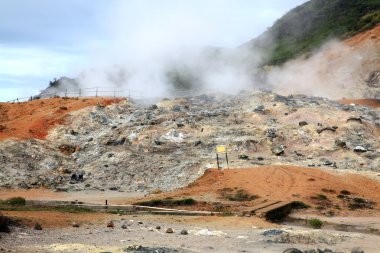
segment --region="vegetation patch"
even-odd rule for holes
[[[308,1],[302,5],[293,9],[280,19],[266,32],[256,39],[246,44],[245,47],[261,50],[267,52],[273,52],[264,61],[263,65],[275,65],[284,63],[289,60],[301,55],[306,55],[317,49],[328,40],[333,38],[342,39],[348,38],[356,34],[369,29],[380,23],[380,2],[377,0],[330,0],[328,1]]]
[[[257,195],[253,195],[249,194],[246,190],[242,189],[238,189],[224,188],[219,191],[222,197],[230,201],[242,201],[240,202],[247,201],[251,201],[256,199],[260,197]]]
[[[363,209],[372,209],[376,203],[370,200],[360,197],[352,195],[351,194],[350,192],[344,190],[340,192],[342,194],[337,195],[337,197],[347,203],[347,205],[350,210]]]
[[[336,193],[336,191],[332,189],[328,189],[324,188],[321,190],[325,193],[331,193],[332,194]]]
[[[315,229],[319,229],[323,226],[323,222],[321,220],[317,218],[312,218],[314,219],[311,219],[307,221],[308,225],[309,225],[313,228]]]
[[[25,198],[21,197],[12,197],[14,198],[5,199],[7,200],[0,201],[0,205],[2,206],[6,205],[4,206],[25,206],[26,202]]]
[[[352,195],[350,194],[352,193],[347,190],[344,190],[340,191],[340,194],[343,195]]]
[[[232,213],[230,209],[230,206],[226,205],[222,204],[224,203],[218,202],[214,202],[216,203],[213,203],[212,211],[215,212],[223,213],[224,216],[228,216],[233,214]]]
[[[191,198],[181,199],[175,199],[168,198],[164,199],[157,199],[146,201],[138,202],[133,205],[148,206],[152,207],[165,206],[171,206],[169,207],[178,206],[191,206],[196,204],[198,202],[197,201]]]
[[[375,203],[369,200],[364,199],[359,197],[355,197],[351,199],[349,204],[348,205],[349,209],[353,210],[360,209],[372,209]]]
[[[326,200],[328,200],[327,196],[326,196],[322,194],[317,194],[319,195],[312,196],[311,199],[323,201]]]
[[[295,209],[306,209],[310,207],[310,206],[301,201],[295,201],[292,203],[292,207]]]

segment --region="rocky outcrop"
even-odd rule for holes
[[[10,139],[0,142],[0,187],[11,188],[31,188],[46,187],[60,191],[91,189],[95,190],[112,189],[120,191],[127,190],[170,190],[188,185],[202,175],[207,168],[216,167],[215,150],[216,145],[226,145],[230,168],[253,167],[257,165],[283,164],[357,170],[380,171],[380,110],[362,106],[343,105],[325,99],[303,96],[281,96],[271,93],[246,93],[235,96],[206,95],[169,100],[164,100],[154,105],[142,105],[131,103],[125,101],[105,107],[98,106],[71,113],[67,119],[68,124],[58,127],[50,132],[46,140],[35,140],[15,141]],[[220,167],[227,167],[224,156],[220,156]],[[258,108],[265,108],[265,113],[254,109]],[[245,158],[241,159],[243,153]]]

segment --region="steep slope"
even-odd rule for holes
[[[362,32],[343,41],[330,41],[318,50],[308,57],[300,57],[288,61],[280,66],[272,66],[267,74],[267,85],[275,92],[282,94],[301,94],[327,97],[331,99],[338,99],[347,98],[356,99],[365,98],[380,99],[380,24],[372,29]]]
[[[268,56],[264,61],[265,64],[281,64],[302,54],[308,53],[317,48],[329,39],[334,38],[342,39],[350,37],[359,32],[370,29],[380,22],[380,1],[376,0],[311,0],[302,5],[297,7],[289,12],[264,33],[259,37],[243,45],[243,47],[267,52]]]

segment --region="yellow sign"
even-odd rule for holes
[[[226,146],[222,145],[218,145],[220,146],[216,146],[216,149],[217,153],[226,153]]]

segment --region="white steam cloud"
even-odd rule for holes
[[[301,94],[325,97],[332,99],[369,97],[371,98],[376,96],[376,89],[369,88],[366,84],[369,75],[375,71],[379,71],[377,48],[374,42],[370,40],[353,48],[342,42],[331,41],[323,45],[320,49],[307,58],[300,58],[287,62],[284,66],[272,68],[268,75],[268,83],[275,92],[286,95],[293,94]]]
[[[260,65],[267,52],[255,52],[250,49],[236,48],[238,35],[226,34],[223,44],[234,44],[230,49],[213,47],[218,45],[218,41],[212,38],[222,38],[216,34],[224,29],[217,27],[229,24],[223,19],[234,17],[225,13],[232,1],[228,0],[197,2],[198,12],[189,12],[189,8],[194,10],[193,1],[178,1],[168,10],[163,9],[165,5],[143,1],[121,1],[113,8],[106,10],[107,15],[102,18],[101,23],[106,31],[103,41],[98,42],[91,47],[91,62],[86,70],[81,73],[78,79],[81,88],[106,87],[116,87],[124,92],[122,95],[132,94],[144,97],[162,97],[172,94],[176,90],[192,90],[196,92],[216,91],[226,93],[237,93],[242,90],[263,87],[267,87],[280,94],[302,94],[332,98],[370,96],[364,81],[370,71],[376,71],[369,63],[376,53],[376,46],[369,44],[354,49],[339,41],[331,41],[312,54],[291,61],[280,67],[273,67],[265,70],[266,80],[259,83],[255,77]],[[247,28],[246,36],[253,36]],[[215,16],[210,16],[211,10],[215,10]],[[223,5],[222,12],[216,7]]]
[[[171,6],[172,10],[165,10],[159,3],[155,4],[151,2],[147,5],[147,1],[122,1],[108,11],[102,23],[107,32],[104,40],[93,46],[91,62],[87,68],[80,74],[79,81],[82,88],[103,87],[121,87],[125,94],[131,91],[149,96],[164,96],[171,93],[174,89],[181,90],[187,90],[191,87],[200,92],[207,90],[234,93],[253,85],[249,67],[256,65],[255,62],[259,61],[260,55],[249,54],[241,49],[221,49],[213,46],[228,45],[235,47],[254,36],[247,28],[243,39],[240,34],[227,34],[222,36],[223,26],[228,25],[228,20],[236,17],[236,13],[228,13],[234,6],[233,1],[227,0],[219,1],[178,1]],[[194,12],[194,4],[199,8]],[[236,21],[230,22],[236,25]],[[218,9],[222,4],[223,8]]]

